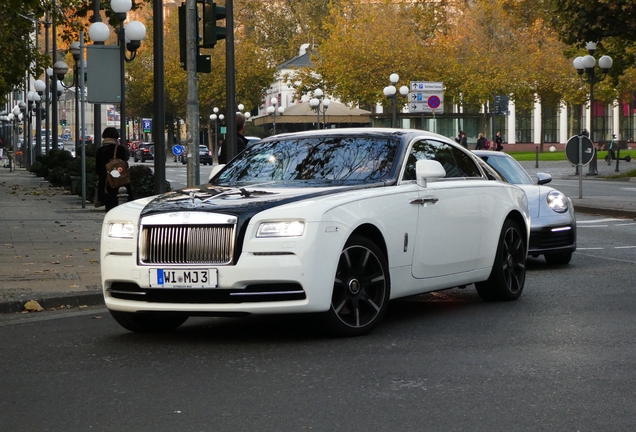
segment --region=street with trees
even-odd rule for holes
[[[391,73],[397,73],[405,83],[411,80],[444,82],[447,101],[478,107],[490,103],[494,94],[509,94],[520,109],[530,109],[537,100],[544,106],[557,109],[561,103],[576,105],[586,102],[589,87],[579,79],[572,65],[572,58],[585,54],[584,41],[599,40],[598,54],[610,54],[614,60],[609,78],[596,87],[595,98],[608,104],[615,100],[631,101],[636,85],[636,32],[630,31],[636,24],[636,5],[622,0],[591,0],[582,7],[577,0],[381,0],[372,2],[361,0],[279,0],[275,2],[259,0],[235,1],[236,70],[237,100],[251,110],[261,105],[268,87],[274,80],[277,65],[296,56],[301,44],[310,44],[313,66],[294,75],[292,82],[299,96],[319,87],[345,103],[371,109],[378,103],[388,104],[382,92]],[[54,3],[61,49],[76,39],[78,28],[88,29],[92,0],[57,0],[53,2],[34,0],[5,0],[0,6],[3,24],[0,28],[0,47],[5,55],[0,67],[0,96],[21,85],[26,72],[38,77],[50,60],[28,35],[35,21],[41,20]],[[148,0],[132,2],[147,19],[148,36],[138,51],[137,59],[126,66],[128,114],[137,118],[152,114],[152,23]],[[185,116],[186,75],[179,62],[177,13],[169,13],[166,19],[164,31],[166,121],[168,125]],[[213,50],[201,50],[212,57],[212,74],[198,74],[201,113],[205,117],[215,106],[225,110],[225,43],[221,40]],[[111,18],[109,2],[104,0],[102,6],[105,21]]]

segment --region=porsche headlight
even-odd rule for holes
[[[281,221],[277,222],[267,222],[261,223],[257,231],[256,237],[291,237],[302,236],[304,232],[304,222],[300,221]]]
[[[548,206],[554,211],[558,213],[565,213],[568,209],[569,205],[567,197],[559,191],[552,191],[548,193],[546,198]]]
[[[133,238],[134,230],[134,225],[129,222],[124,223],[110,223],[108,231],[108,236],[114,238]]]

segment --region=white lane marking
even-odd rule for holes
[[[585,226],[580,226],[580,228],[592,228],[603,227],[607,227],[610,225],[583,225]],[[578,224],[577,222],[577,226],[578,228]]]
[[[614,226],[625,226],[636,225],[636,223],[627,223],[623,224],[617,224]]]
[[[636,246],[622,246],[618,247],[613,247],[616,249],[629,249],[636,248]]]
[[[577,251],[582,250],[604,250],[604,248],[597,247],[595,248],[585,248],[577,247]]]
[[[620,188],[619,189],[619,190],[630,191],[636,191],[636,188],[630,188],[622,187]]]

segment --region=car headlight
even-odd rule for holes
[[[548,206],[554,211],[558,213],[565,213],[568,209],[569,205],[567,197],[562,193],[558,191],[552,191],[548,193],[546,198]]]
[[[287,237],[302,236],[304,232],[304,222],[300,221],[281,221],[277,222],[267,222],[261,223],[257,231],[256,237]]]
[[[129,222],[124,223],[112,223],[109,225],[108,234],[109,237],[118,238],[133,238],[134,230],[134,225]]]

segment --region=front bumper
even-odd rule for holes
[[[530,234],[529,249],[528,254],[533,256],[553,252],[564,252],[569,251],[574,252],[576,249],[576,225],[569,225],[549,226],[531,229]]]

